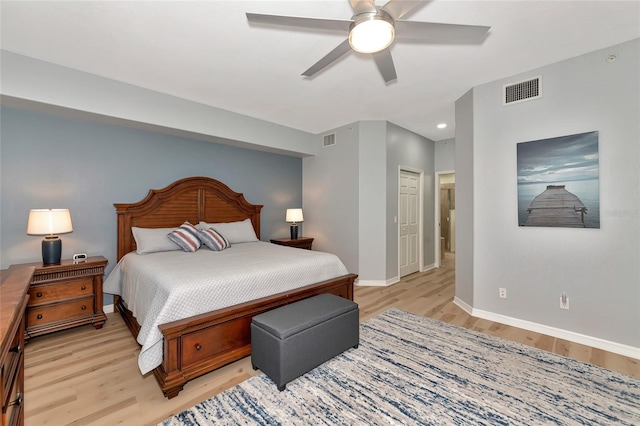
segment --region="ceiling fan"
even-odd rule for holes
[[[416,8],[429,2],[429,0],[406,1],[402,0],[391,0],[382,7],[376,6],[373,0],[349,0],[354,13],[351,20],[341,20],[246,13],[247,19],[251,22],[323,30],[328,30],[348,33],[348,38],[301,74],[310,77],[327,67],[352,50],[362,53],[371,53],[376,64],[386,83],[396,80],[397,76],[390,50],[391,45],[395,40],[402,41],[455,44],[464,44],[481,43],[485,38],[490,27],[482,26],[408,21],[401,20],[401,18]]]

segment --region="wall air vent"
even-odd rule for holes
[[[336,144],[335,138],[335,134],[328,134],[330,135],[325,135],[323,138],[323,147],[327,147],[332,146]]]
[[[542,76],[537,76],[537,77],[523,81],[507,84],[503,86],[503,106],[509,105],[526,101],[537,99],[542,97]]]

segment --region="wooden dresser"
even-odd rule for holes
[[[86,324],[92,324],[96,329],[100,329],[106,320],[106,316],[103,310],[103,293],[102,289],[104,272],[105,267],[108,261],[103,256],[90,257],[83,261],[62,260],[60,264],[44,266],[40,263],[27,264],[35,267],[29,290],[30,297],[27,309],[26,328],[26,339],[37,336]]]
[[[29,285],[36,267],[27,265],[15,265],[6,270],[1,271],[0,298],[0,337],[1,341],[0,354],[0,399],[2,403],[2,426],[24,425],[24,341],[25,313],[29,298],[28,293]]]

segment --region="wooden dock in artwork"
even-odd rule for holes
[[[545,191],[536,197],[530,204],[527,210],[529,214],[524,226],[563,227],[584,228],[584,216],[587,212],[587,208],[578,197],[565,189],[565,185],[548,185]]]

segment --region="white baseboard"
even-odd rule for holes
[[[454,298],[453,303],[465,311],[467,314],[472,315],[473,308],[465,302],[457,297],[458,296],[454,296]]]
[[[387,285],[391,285],[396,283],[400,281],[400,277],[398,276],[397,276],[390,279],[386,280]]]
[[[385,280],[364,280],[358,279],[355,285],[360,286],[386,286],[391,285]]]
[[[107,313],[111,313],[114,312],[114,304],[109,304],[111,305],[104,305],[103,308],[103,312]]]
[[[398,276],[396,276],[391,278],[384,281],[380,280],[364,280],[358,279],[355,284],[359,286],[389,286],[398,282],[402,279]],[[419,272],[425,272],[436,268],[435,264],[431,264],[422,268]]]
[[[434,262],[433,264],[427,265],[422,267],[421,272],[425,272],[436,268],[436,264]]]
[[[473,308],[459,298],[454,297],[454,303],[470,315],[476,317],[512,326],[566,340],[604,350],[614,353],[640,360],[640,348],[609,341],[602,339],[578,333],[524,320]]]

